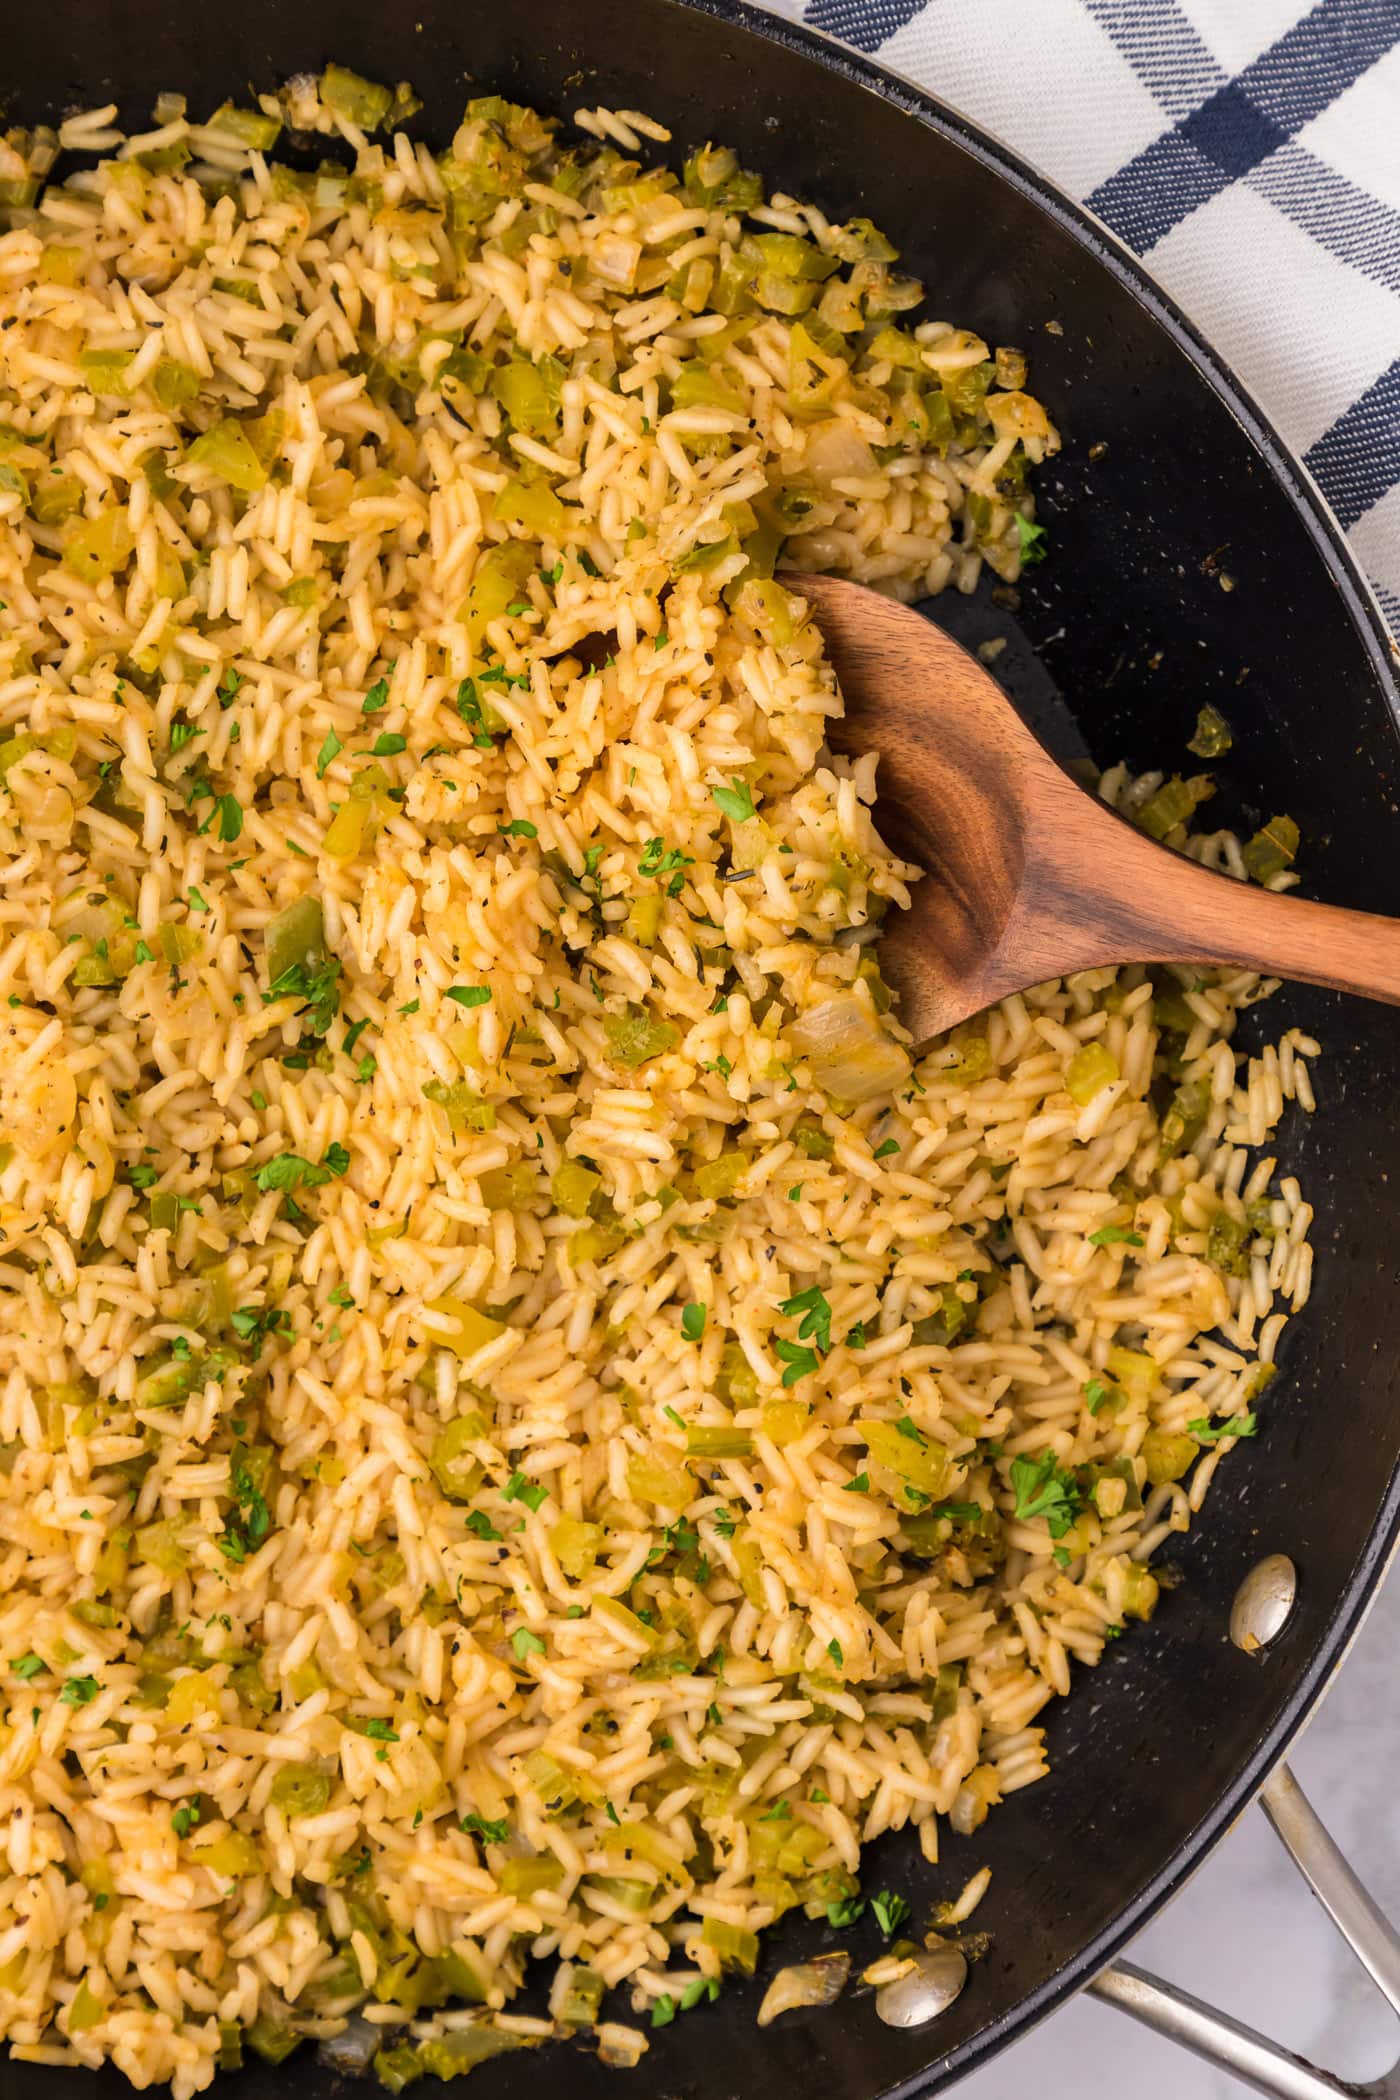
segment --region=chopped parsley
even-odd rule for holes
[[[538,837],[537,825],[527,820],[513,819],[506,823],[497,823],[498,834],[509,837],[519,837],[533,839]]]
[[[824,1354],[830,1351],[831,1343],[831,1307],[822,1290],[818,1286],[814,1286],[783,1301],[779,1309],[783,1315],[793,1317],[802,1315],[797,1332],[800,1340],[813,1341],[818,1351]]]
[[[481,1539],[487,1541],[499,1541],[503,1536],[496,1528],[484,1511],[473,1510],[467,1513],[465,1520],[468,1529]]]
[[[1044,527],[1017,513],[1016,524],[1022,568],[1037,565],[1046,558],[1048,536]]]
[[[738,823],[753,820],[757,814],[751,791],[747,783],[735,775],[729,788],[718,787],[711,790],[712,798],[723,814]]]
[[[381,678],[372,685],[365,695],[362,705],[362,712],[367,716],[383,710],[389,703],[389,684],[387,679]]]
[[[528,1628],[520,1626],[510,1636],[512,1648],[518,1661],[523,1662],[529,1654],[545,1652],[545,1644],[541,1638]]]
[[[327,734],[316,760],[316,770],[318,778],[323,778],[330,765],[344,747],[333,728]]]
[[[371,756],[380,757],[402,754],[407,748],[407,739],[402,733],[381,733],[371,748]]]
[[[866,1906],[864,1898],[853,1896],[828,1904],[826,1914],[829,1924],[838,1929],[843,1929],[855,1924],[864,1913]],[[817,1796],[814,1789],[813,1800]]]
[[[181,717],[175,717],[171,723],[169,737],[169,747],[172,753],[177,753],[195,739],[203,736],[206,732]]]
[[[460,985],[448,987],[444,996],[462,1007],[470,1009],[478,1007],[490,1002],[491,994],[489,987],[477,985]]]
[[[911,1914],[910,1906],[905,1898],[892,1891],[885,1890],[871,1898],[871,1909],[886,1939],[892,1939]]]
[[[259,1483],[265,1478],[269,1454],[264,1450],[256,1456],[240,1444],[235,1447],[230,1463],[230,1492],[237,1514],[231,1518],[216,1543],[224,1557],[236,1565],[242,1565],[251,1551],[255,1551],[266,1538],[271,1527],[270,1513]]]
[[[170,1817],[171,1827],[177,1836],[183,1839],[200,1823],[202,1810],[198,1798],[195,1801],[183,1804],[176,1808]]]
[[[281,1154],[270,1160],[257,1170],[256,1181],[258,1189],[263,1193],[274,1191],[290,1192],[300,1187],[314,1188],[332,1179],[332,1170],[295,1154]]]
[[[215,808],[219,829],[219,838],[225,843],[233,843],[240,837],[243,827],[243,811],[237,797],[230,792],[217,798]]]
[[[98,1679],[93,1675],[70,1677],[64,1685],[60,1696],[62,1703],[72,1707],[79,1707],[90,1703],[97,1695],[100,1688]]]
[[[1011,1483],[1016,1495],[1015,1516],[1023,1521],[1045,1516],[1051,1539],[1059,1540],[1071,1527],[1079,1511],[1082,1497],[1074,1475],[1060,1470],[1053,1452],[1045,1452],[1038,1460],[1019,1455],[1011,1461]]]
[[[378,1741],[395,1743],[400,1740],[399,1735],[387,1720],[378,1717],[366,1720],[363,1727],[363,1732],[366,1737]]]
[[[774,1345],[776,1354],[785,1367],[782,1376],[783,1387],[793,1386],[803,1377],[815,1372],[820,1366],[816,1350],[779,1338]]]
[[[503,1499],[507,1501],[521,1501],[533,1512],[537,1511],[548,1497],[548,1489],[543,1485],[530,1483],[524,1473],[516,1470],[502,1491]]]
[[[9,1667],[13,1675],[22,1681],[28,1681],[44,1670],[46,1666],[41,1657],[32,1651],[10,1661]]]
[[[473,1812],[462,1817],[460,1826],[465,1833],[476,1836],[484,1842],[503,1844],[509,1836],[510,1828],[508,1821],[487,1819]]]
[[[704,1335],[707,1313],[707,1308],[703,1303],[691,1302],[686,1305],[682,1313],[681,1322],[681,1330],[685,1339],[692,1342],[699,1342]]]
[[[1204,1418],[1193,1419],[1187,1423],[1187,1432],[1205,1444],[1215,1442],[1227,1437],[1246,1438],[1257,1435],[1257,1419],[1253,1412],[1244,1412],[1232,1416],[1222,1422],[1212,1423]]]
[[[1089,1244],[1100,1248],[1115,1244],[1124,1244],[1141,1248],[1144,1244],[1143,1236],[1126,1227],[1118,1225],[1108,1225],[1089,1235]]]

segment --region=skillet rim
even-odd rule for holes
[[[1400,638],[1393,638],[1375,596],[1318,484],[1229,365],[1142,262],[1109,228],[1005,142],[914,82],[833,37],[743,0],[669,0],[669,4],[753,34],[891,104],[903,114],[948,139],[1041,210],[1082,247],[1143,307],[1238,423],[1306,529],[1374,672],[1393,732],[1400,738]],[[879,2100],[911,2100],[928,2090],[948,2088],[1010,2047],[1092,1981],[1181,1889],[1220,1842],[1307,1724],[1352,1645],[1400,1547],[1400,1456],[1396,1457],[1377,1520],[1312,1654],[1301,1668],[1278,1718],[1188,1837],[1172,1850],[1143,1889],[1075,1955],[1007,2012],[954,2051],[936,2055],[921,2071],[884,2090]]]

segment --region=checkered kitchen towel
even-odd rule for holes
[[[1297,0],[766,0],[776,10],[849,43],[952,103],[1033,161],[1133,248],[1253,392],[1328,497],[1400,638],[1400,0],[1323,0],[1302,14]]]

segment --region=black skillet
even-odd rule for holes
[[[889,231],[930,291],[930,312],[1031,353],[1033,383],[1067,440],[1037,490],[1053,553],[1025,579],[1015,613],[982,594],[931,608],[962,638],[1007,637],[997,670],[1038,727],[1063,750],[1070,719],[1099,760],[1181,767],[1198,706],[1214,700],[1237,729],[1212,815],[1247,826],[1284,810],[1301,826],[1305,880],[1321,897],[1400,914],[1396,666],[1381,621],[1317,492],[1221,363],[1123,249],[1016,157],[930,98],[846,52],[730,0],[405,0],[245,0],[211,10],[190,0],[45,0],[6,11],[0,65],[5,120],[32,122],[114,99],[137,129],[160,89],[184,90],[196,113],[334,57],[377,79],[410,78],[426,103],[414,131],[445,142],[468,94],[498,90],[564,117],[581,104],[644,108],[672,128],[677,153],[712,138],[838,218],[861,212]],[[777,1965],[839,1941],[831,1928],[796,1921],[771,1934],[757,1979],[656,2033],[640,2069],[623,2077],[578,2047],[503,2059],[474,2073],[474,2092],[519,2100],[552,2081],[574,2100],[734,2100],[814,2080],[844,2100],[939,2089],[993,2054],[1097,1973],[1180,1884],[1263,1781],[1328,1681],[1379,1580],[1400,1525],[1400,1331],[1399,1014],[1301,988],[1270,1003],[1264,1027],[1300,1022],[1323,1040],[1315,1119],[1292,1118],[1282,1150],[1316,1206],[1317,1282],[1306,1318],[1291,1326],[1262,1436],[1229,1457],[1200,1528],[1168,1553],[1183,1584],[1048,1716],[1052,1775],[999,1810],[972,1840],[949,1839],[936,1871],[899,1838],[874,1846],[867,1883],[902,1890],[919,1916],[985,1861],[994,1875],[976,1922],[993,1940],[962,1996],[931,2028],[899,2032],[880,2023],[868,1994],[758,2030],[753,2014]],[[1247,1660],[1225,1636],[1235,1586],[1264,1552],[1286,1552],[1302,1577],[1292,1621],[1263,1659]],[[227,2083],[244,2100],[324,2100],[338,2083],[307,2051],[277,2069],[255,2065]],[[4,2100],[116,2100],[122,2079],[0,2064]],[[868,1960],[879,1942],[869,1921],[839,1939]]]

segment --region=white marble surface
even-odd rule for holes
[[[1190,1883],[1130,1949],[1133,1961],[1250,2023],[1285,2045],[1351,2080],[1375,2078],[1400,2058],[1400,2028],[1305,1887],[1257,1807],[1251,1807]],[[1400,1669],[1400,1570],[1396,1566],[1327,1696],[1289,1760],[1294,1774],[1379,1903],[1400,1921]],[[957,2100],[1001,2100],[1030,2091],[1050,2100],[1078,2100],[1084,2093],[1130,2095],[1132,2100],[1242,2100],[1246,2087],[1161,2040],[1125,2016],[1088,1998],[1074,2001],[988,2067],[958,2084]]]

